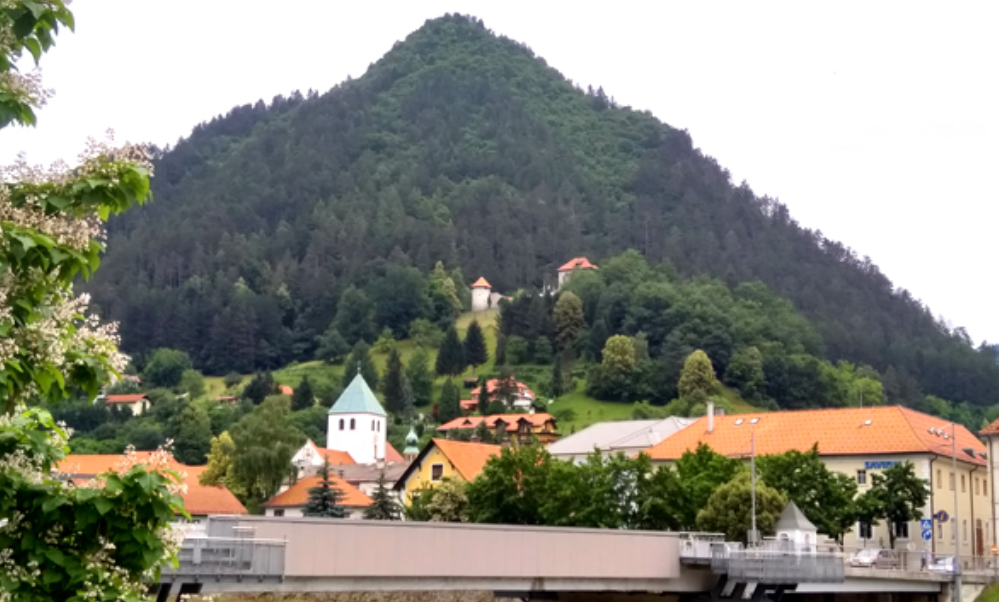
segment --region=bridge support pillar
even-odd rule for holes
[[[201,593],[203,584],[199,583],[190,583],[164,582],[159,584],[158,589],[156,589],[156,602],[168,602],[171,596],[175,594],[177,602],[180,602],[182,596]]]
[[[978,583],[969,583],[964,581],[961,587],[961,601],[974,601],[981,594],[986,584]],[[951,602],[955,599],[954,592],[954,582],[942,583],[941,593],[937,602]]]

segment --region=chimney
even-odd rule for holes
[[[712,433],[714,426],[714,401],[709,399],[707,403],[707,407],[706,412],[708,424],[707,429],[707,433]]]

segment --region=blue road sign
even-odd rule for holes
[[[948,513],[946,511],[942,510],[936,514],[936,517],[939,522],[944,523],[948,521],[949,517]]]
[[[932,537],[932,530],[930,529],[923,529],[922,532],[922,539],[925,541],[930,541]]]
[[[921,519],[921,528],[923,531],[928,530],[932,530],[932,519]]]

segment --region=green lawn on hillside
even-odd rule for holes
[[[571,420],[564,420],[559,423],[559,430],[564,436],[597,422],[631,419],[633,403],[600,401],[587,396],[585,392],[586,381],[577,379],[575,390],[559,398],[551,404],[549,411],[559,415],[571,408],[573,416]],[[297,387],[304,375],[308,377],[317,394],[323,391],[339,391],[345,366],[327,364],[320,360],[289,365],[273,373],[275,381],[279,384]],[[463,338],[472,319],[477,320],[482,328],[490,355],[488,362],[474,371],[469,370],[463,377],[494,373],[496,369],[494,359],[497,334],[497,309],[492,309],[482,312],[465,312],[456,322],[459,333]],[[758,410],[740,397],[735,391],[722,386],[721,397],[727,401],[734,413],[750,413]],[[551,366],[514,366],[514,374],[533,388],[540,395],[532,376],[549,373]],[[206,381],[209,398],[226,394],[222,377],[208,377]],[[404,363],[408,363],[417,346],[414,341],[407,339],[395,342]],[[385,371],[387,354],[378,352],[372,349],[371,358],[382,375]],[[434,398],[438,397],[446,378],[436,378],[434,384]],[[431,371],[436,359],[437,349],[428,349]],[[417,407],[420,412],[429,412],[430,406]],[[463,397],[468,397],[468,390],[462,389]],[[376,390],[376,394],[381,399],[383,394]],[[251,377],[245,375],[244,383]]]

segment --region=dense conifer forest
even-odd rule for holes
[[[648,113],[617,105],[604,90],[578,87],[524,45],[495,35],[475,18],[449,15],[426,23],[357,78],[322,94],[311,91],[240,107],[195,128],[190,137],[156,153],[153,203],[111,220],[105,263],[85,288],[92,293],[102,315],[120,321],[124,348],[141,362],[157,347],[186,350],[197,368],[212,374],[273,369],[293,361],[313,360],[339,318],[338,337],[373,342],[385,327],[402,338],[415,318],[445,327],[454,316],[453,297],[467,303],[467,283],[484,275],[498,291],[539,290],[552,283],[558,265],[577,255],[601,262],[632,248],[670,282],[692,282],[661,290],[608,280],[578,292],[586,307],[586,329],[601,328],[600,336],[642,333],[671,372],[689,349],[718,347],[718,329],[690,327],[678,332],[656,312],[769,306],[794,329],[768,338],[798,347],[787,352],[871,367],[879,373],[887,400],[919,407],[929,395],[982,407],[999,402],[999,364],[993,347],[975,348],[963,330],[950,331],[927,308],[852,250],[796,223],[786,207],[735,182],[715,160],[696,149],[689,134],[666,125]],[[647,324],[612,317],[614,302],[624,308],[648,306]],[[364,304],[372,310],[370,326],[351,320],[349,312]],[[698,304],[696,294],[724,297],[714,304]],[[448,278],[431,276],[439,261]],[[727,363],[740,349],[729,345]],[[796,397],[791,408],[811,404]],[[589,350],[596,362],[600,347]]]

